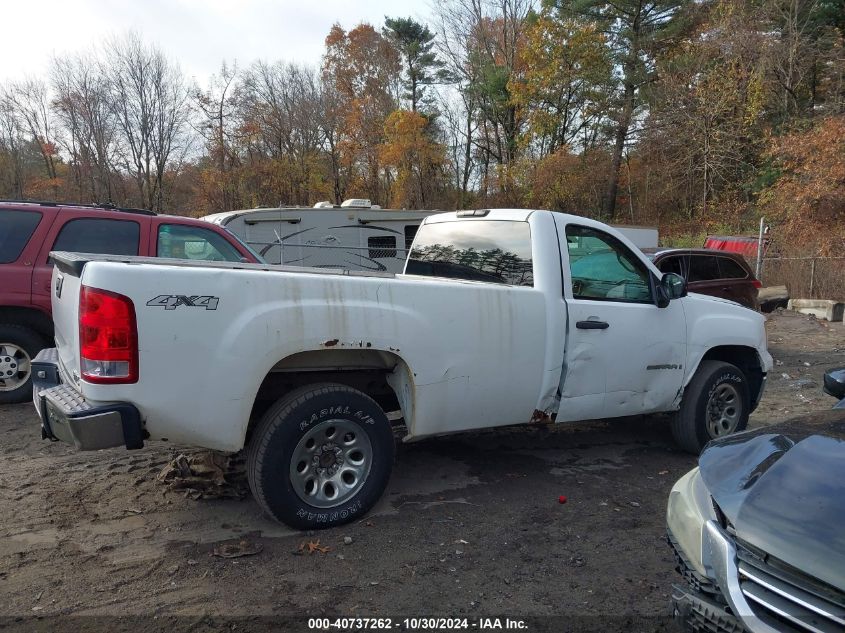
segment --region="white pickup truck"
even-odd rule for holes
[[[674,436],[685,449],[696,452],[710,439],[743,429],[761,394],[770,364],[762,315],[728,301],[686,293],[682,277],[661,273],[618,231],[590,219],[545,211],[477,210],[429,216],[419,229],[403,274],[352,273],[254,264],[187,262],[163,259],[54,253],[53,304],[57,348],[43,352],[34,362],[34,400],[45,437],[66,441],[83,450],[119,446],[139,449],[146,440],[162,440],[226,451],[247,450],[248,479],[256,499],[269,515],[300,529],[341,524],[369,510],[386,488],[394,456],[394,434],[386,412],[401,411],[406,441],[439,434],[519,423],[552,423],[671,411]]]

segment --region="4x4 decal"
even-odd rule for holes
[[[216,310],[219,302],[219,298],[212,296],[196,296],[174,295],[160,295],[146,302],[146,306],[159,307],[163,307],[167,310],[173,310],[180,306],[197,307],[203,307],[207,310]]]

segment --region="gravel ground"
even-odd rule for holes
[[[676,577],[671,553],[663,540],[666,497],[674,481],[696,463],[694,458],[674,448],[665,418],[660,416],[554,427],[501,429],[399,445],[392,483],[378,507],[361,521],[341,528],[304,535],[265,519],[249,495],[242,499],[194,499],[157,481],[157,474],[182,450],[160,443],[136,452],[115,449],[85,454],[42,440],[32,405],[0,407],[3,458],[0,462],[0,612],[0,627],[20,630],[69,628],[110,630],[252,630],[264,627],[309,631],[307,617],[334,615],[354,617],[419,616],[465,617],[478,629],[483,617],[529,618],[529,630],[669,630],[669,596]],[[776,422],[800,413],[831,408],[834,401],[820,392],[822,372],[830,366],[845,364],[845,327],[787,312],[769,317],[769,348],[777,363],[752,426]],[[234,558],[220,557],[234,552],[249,554]]]

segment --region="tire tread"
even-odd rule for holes
[[[671,430],[673,437],[678,445],[687,452],[698,455],[706,442],[702,442],[699,430],[697,415],[704,389],[713,376],[721,371],[732,371],[745,378],[743,373],[735,366],[726,362],[715,360],[704,360],[699,365],[692,379],[685,390],[679,411],[672,417]],[[747,421],[747,414],[745,424],[741,424],[737,431],[743,430]]]
[[[286,422],[292,410],[319,396],[333,393],[346,392],[369,400],[374,406],[379,407],[374,400],[362,392],[346,385],[335,383],[314,383],[293,390],[281,398],[268,409],[256,427],[247,449],[247,478],[254,497],[263,511],[277,520],[284,522],[273,510],[268,502],[260,474],[264,468],[266,460],[272,458],[271,454],[266,450],[275,429]]]

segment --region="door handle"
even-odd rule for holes
[[[607,329],[609,326],[608,322],[591,320],[584,321],[576,321],[576,328],[581,329]]]

